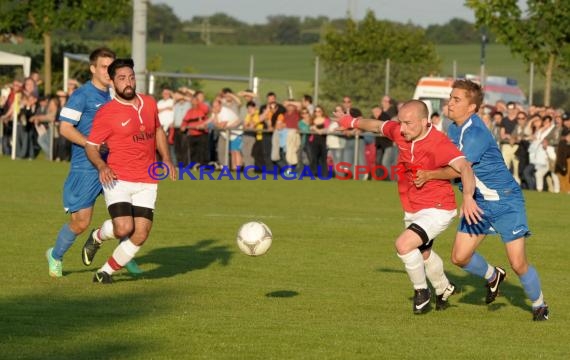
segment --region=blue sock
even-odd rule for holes
[[[474,252],[469,263],[463,267],[464,270],[470,273],[478,276],[484,279],[489,266],[487,262],[479,253]]]
[[[519,276],[521,283],[526,294],[529,299],[534,302],[540,297],[541,291],[540,278],[539,280],[538,274],[535,268],[529,265],[528,270],[524,275]]]
[[[71,231],[68,224],[64,224],[60,230],[57,237],[55,245],[52,251],[52,257],[57,260],[62,260],[63,256],[68,249],[72,246],[76,238],[76,234]]]

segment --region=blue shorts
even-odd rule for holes
[[[63,191],[63,202],[65,211],[71,213],[75,212],[82,209],[93,207],[98,196],[102,191],[102,186],[99,180],[99,176],[98,171],[94,169],[92,170],[72,169],[69,174],[64,184]]]
[[[230,151],[240,151],[242,148],[242,136],[240,135],[234,139],[230,141],[230,147],[229,145]]]
[[[475,235],[480,235],[499,234],[503,242],[506,243],[524,237],[531,236],[528,226],[524,199],[520,188],[517,189],[498,191],[501,200],[491,201],[480,199],[476,199],[477,205],[483,210],[482,221],[476,224],[469,225],[463,217],[460,221],[458,231]]]

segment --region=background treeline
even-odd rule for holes
[[[325,32],[330,27],[341,29],[346,25],[346,19],[330,19],[324,16],[308,17],[286,16],[282,15],[268,16],[265,24],[248,24],[224,13],[217,13],[209,17],[195,16],[190,21],[181,21],[170,6],[163,4],[149,4],[147,30],[148,40],[166,43],[188,43],[192,44],[211,43],[221,45],[284,45],[311,44],[318,43]],[[481,38],[481,34],[473,24],[461,19],[456,18],[443,25],[431,25],[424,29],[428,40],[436,44],[461,44],[478,43]],[[127,16],[120,24],[103,21],[97,21],[91,20],[85,29],[74,34],[61,30],[57,35],[62,37],[98,40],[115,39],[119,36],[130,37],[132,32],[132,16]],[[405,26],[412,28],[421,28],[408,22]]]

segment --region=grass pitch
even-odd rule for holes
[[[402,215],[394,183],[346,181],[161,181],[154,226],[148,241],[136,257],[145,275],[134,279],[123,271],[116,275],[114,284],[107,286],[91,283],[94,270],[107,259],[117,242],[105,243],[91,267],[84,267],[79,254],[86,235],[80,237],[64,258],[64,278],[50,279],[44,254],[67,216],[62,212],[61,191],[69,164],[43,161],[13,161],[0,157],[0,271],[3,275],[0,296],[0,358],[5,359],[391,359],[418,358],[498,359],[565,358],[570,351],[567,225],[570,206],[570,196],[526,191],[530,226],[534,234],[528,241],[528,257],[540,273],[546,299],[551,307],[551,320],[542,324],[531,322],[530,306],[517,278],[509,268],[502,243],[494,236],[485,241],[480,250],[490,262],[505,266],[508,272],[502,295],[490,307],[484,304],[485,289],[481,280],[467,275],[448,261],[455,224],[436,241],[435,250],[441,254],[450,278],[462,291],[451,298],[452,308],[415,317],[411,310],[412,287],[393,248],[393,241],[402,229]],[[257,259],[240,253],[235,242],[235,234],[241,223],[259,218],[272,227],[274,242],[268,254]],[[93,224],[99,224],[107,217],[102,198],[98,199]]]

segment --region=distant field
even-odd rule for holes
[[[169,44],[149,43],[147,50],[147,61],[157,57],[161,59],[162,71],[175,72],[186,72],[191,68],[194,73],[226,75],[249,76],[250,68],[250,57],[254,56],[254,74],[262,79],[260,93],[275,89],[280,96],[288,96],[286,87],[291,86],[296,97],[304,93],[312,93],[312,85],[315,75],[315,55],[312,46],[232,46],[214,45],[209,47],[201,45]],[[512,56],[507,47],[500,45],[488,45],[486,55],[486,69],[488,74],[511,77],[517,79],[522,89],[527,93],[529,85],[529,77],[525,66],[521,60]],[[436,47],[442,61],[441,74],[452,75],[454,59],[456,61],[458,74],[471,73],[480,74],[480,44],[471,45],[441,45]],[[39,51],[39,46],[26,43],[22,45],[0,44],[0,50],[22,53],[29,51]],[[206,92],[212,93],[222,88],[227,83],[204,82]],[[535,79],[535,89],[544,88],[544,79],[537,75]],[[243,83],[228,83],[227,84],[236,89],[244,88],[247,84]]]

